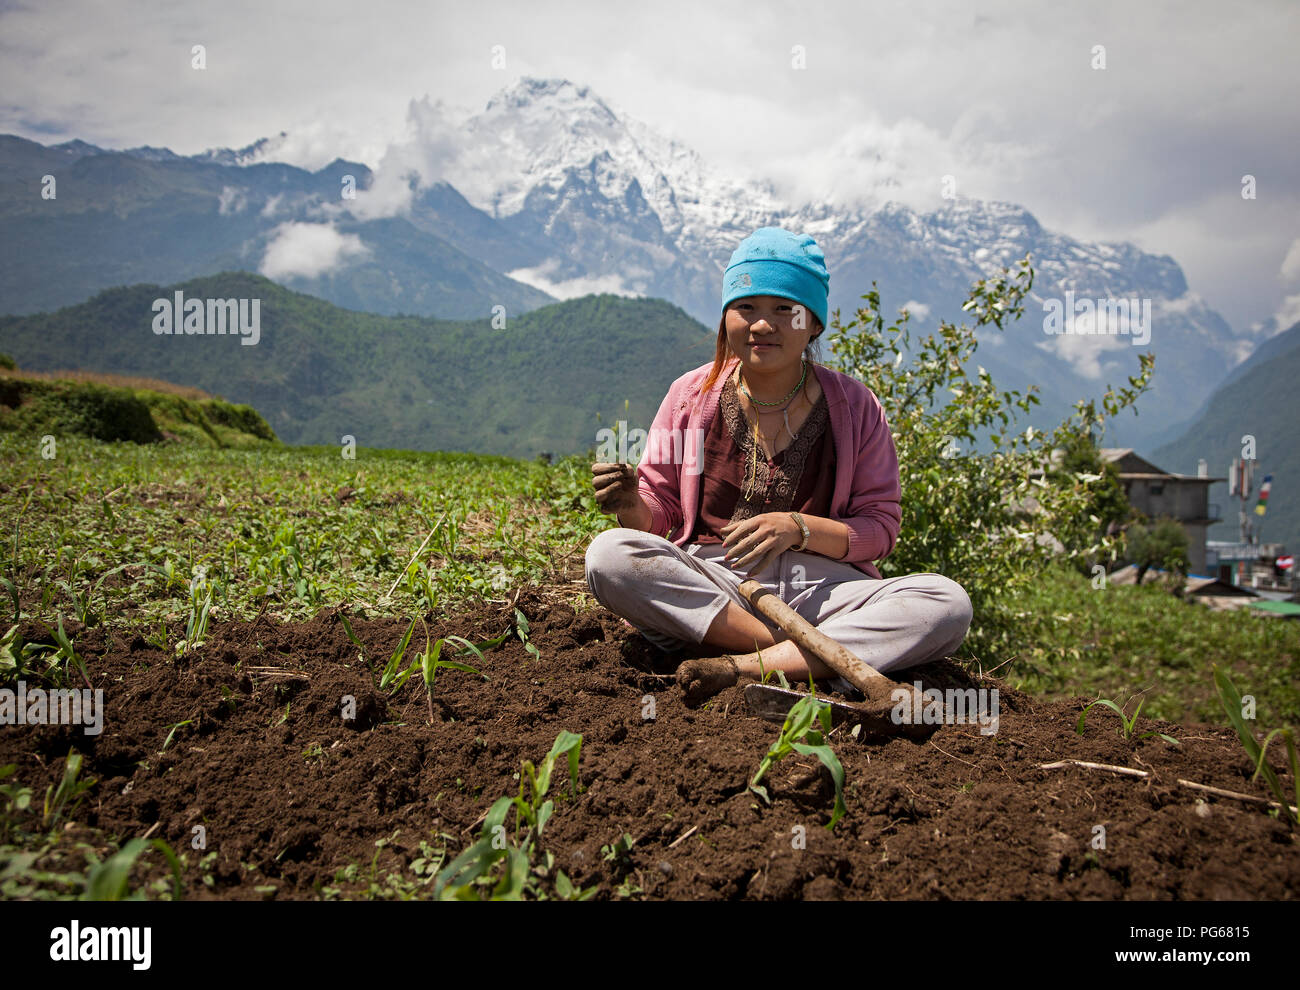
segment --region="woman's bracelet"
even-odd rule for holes
[[[796,552],[802,551],[806,548],[810,538],[810,531],[808,527],[800,514],[796,512],[789,512],[792,518],[801,531],[803,539],[801,545],[795,548]]]

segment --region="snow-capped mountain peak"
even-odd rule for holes
[[[470,202],[498,218],[512,217],[528,208],[529,197],[541,190],[562,190],[574,174],[589,169],[599,194],[613,201],[625,197],[634,183],[668,237],[692,242],[729,240],[734,226],[759,225],[787,209],[769,188],[742,183],[710,168],[697,153],[605,102],[587,88],[563,79],[522,78],[490,99],[482,111],[465,121],[455,157],[444,163],[440,177],[458,189]]]

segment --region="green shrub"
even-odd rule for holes
[[[200,401],[199,406],[207,417],[214,423],[264,440],[275,441],[276,437],[268,423],[252,406],[245,404],[234,404],[215,399]]]
[[[1097,535],[1117,535],[1136,516],[1124,491],[1116,464],[1102,460],[1097,439],[1090,431],[1065,436],[1061,460],[1047,472],[1054,483],[1069,483],[1071,476],[1082,474],[1100,476],[1094,487],[1093,511],[1097,518]],[[1081,556],[1072,562],[1076,571],[1091,575],[1094,563],[1103,563],[1108,569],[1117,562],[1117,553],[1112,553],[1103,560],[1097,555]]]
[[[160,442],[162,438],[146,404],[128,389],[81,384],[70,388],[56,388],[44,393],[36,400],[56,430],[84,436],[103,441],[129,441],[137,443]]]
[[[1146,388],[1155,362],[1151,354],[1140,353],[1141,372],[1119,391],[1109,387],[1100,402],[1079,400],[1067,420],[1049,434],[1030,427],[1013,433],[1015,416],[1039,402],[1032,385],[1027,393],[999,391],[983,367],[972,380],[965,367],[977,348],[976,328],[991,324],[1001,331],[1006,320],[1023,315],[1023,301],[1034,281],[1028,256],[1012,278],[1004,267],[1000,276],[975,283],[962,309],[974,316],[974,327],[941,322],[937,331],[913,342],[906,310],[898,322],[886,328],[875,288],[862,297],[867,302],[846,325],[833,318],[829,337],[837,368],[865,382],[881,401],[894,438],[900,464],[903,522],[894,551],[878,565],[886,577],[921,571],[942,573],[964,586],[976,613],[961,654],[991,658],[1025,646],[1013,602],[1048,557],[1074,562],[1115,557],[1120,538],[1103,534],[1102,513],[1113,511],[1105,472],[1067,469],[1067,450],[1079,451],[1079,439],[1099,431],[1106,418],[1131,405]],[[963,452],[958,442],[991,444],[990,453]]]
[[[1186,577],[1188,566],[1188,542],[1186,531],[1172,518],[1165,516],[1154,521],[1144,520],[1130,525],[1126,533],[1126,550],[1128,558],[1137,566],[1137,583],[1141,583],[1147,571],[1153,567],[1167,571],[1179,581]]]

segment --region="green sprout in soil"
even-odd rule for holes
[[[31,806],[32,792],[31,788],[22,786],[16,782],[0,784],[0,796],[3,800],[0,817],[0,842],[7,841],[18,813],[26,811]],[[16,764],[9,764],[0,768],[0,782],[16,772]]]
[[[0,640],[0,682],[15,682],[31,677],[36,671],[31,662],[41,655],[44,648],[39,644],[24,641],[18,632],[19,626],[13,624]]]
[[[605,861],[612,863],[616,878],[620,880],[619,886],[615,889],[615,897],[626,899],[643,892],[642,888],[632,882],[630,875],[635,867],[630,854],[635,841],[630,834],[625,832],[620,838],[613,843],[601,847],[601,852]],[[639,870],[636,876],[640,879]]]
[[[546,896],[540,882],[548,876],[554,864],[554,856],[546,851],[543,863],[535,864],[538,843],[554,810],[554,802],[547,797],[557,761],[567,755],[571,798],[578,795],[578,766],[582,741],[582,735],[561,730],[539,769],[527,760],[522,762],[518,795],[499,798],[487,812],[479,839],[439,872],[435,885],[435,896],[442,900],[520,900],[527,896],[542,898]],[[595,894],[596,888],[580,889],[560,870],[556,870],[554,881],[555,895],[564,900],[586,900]],[[514,846],[506,835],[505,820],[513,807],[515,814]],[[498,866],[503,866],[499,876],[493,876]]]
[[[214,588],[201,576],[196,576],[190,583],[188,616],[185,635],[175,648],[176,655],[180,657],[203,645],[209,624],[209,615],[213,602]]]
[[[181,728],[193,724],[194,719],[176,723],[170,726],[168,734],[159,753],[166,751],[172,743],[177,731]]]
[[[143,891],[131,892],[129,883],[131,871],[140,857],[152,848],[161,852],[171,869],[173,882],[172,900],[182,900],[182,867],[174,851],[164,840],[157,838],[150,840],[136,838],[129,841],[113,855],[94,866],[88,873],[85,892],[81,899],[99,901],[145,900]]]
[[[621,868],[630,864],[630,853],[635,841],[630,834],[624,833],[616,842],[601,847],[601,852],[605,861],[613,862]]]
[[[0,679],[16,681],[36,675],[55,687],[65,687],[71,683],[71,672],[75,669],[81,676],[87,687],[91,686],[84,660],[76,651],[73,641],[66,633],[61,612],[55,628],[43,623],[55,642],[51,643],[25,642],[18,632],[18,626],[12,626],[0,640]],[[30,661],[39,660],[45,665],[44,671],[38,671]]]
[[[782,670],[775,668],[771,670],[766,669],[762,661],[761,650],[756,640],[754,641],[755,651],[760,670],[760,683],[766,685],[770,680],[774,673],[780,686],[785,689],[789,690],[789,684]]]
[[[1121,706],[1112,700],[1099,698],[1087,706],[1080,715],[1076,725],[1076,731],[1077,735],[1083,735],[1086,717],[1091,710],[1099,705],[1109,708],[1118,714],[1121,724],[1118,731],[1125,740],[1132,739],[1138,717],[1145,699],[1140,701],[1131,718],[1126,716]],[[1154,731],[1150,731],[1136,737],[1139,740],[1152,736],[1156,736],[1173,745],[1181,745],[1177,739],[1167,734]]]
[[[379,686],[381,690],[388,690],[398,675],[398,669],[408,648],[417,618],[412,618],[401,640],[386,665],[380,677]],[[409,669],[406,676],[409,676]]]
[[[62,615],[58,616],[57,628],[51,630],[59,649],[54,656],[56,664],[61,658],[64,663],[64,670],[63,683],[70,683],[70,672],[73,667],[77,669],[87,686],[91,686],[84,660],[75,650],[73,643],[64,630]]]
[[[767,789],[759,784],[768,770],[792,751],[817,757],[830,773],[835,787],[835,801],[831,819],[825,827],[831,830],[846,811],[843,796],[844,771],[836,755],[825,740],[832,727],[830,706],[817,698],[810,677],[810,693],[796,702],[787,715],[780,734],[760,763],[758,769],[748,787],[770,806],[771,800]],[[813,728],[819,722],[822,729]]]
[[[541,656],[539,649],[529,640],[530,627],[527,619],[519,609],[514,608],[515,622],[513,632],[517,635],[524,647],[535,659],[540,660]]]
[[[66,817],[74,813],[96,781],[78,780],[82,765],[82,755],[71,749],[65,761],[64,774],[57,786],[50,785],[46,793],[43,810],[43,822],[48,827],[53,827]]]
[[[426,648],[406,669],[399,670],[409,644],[416,619],[412,619],[411,623],[381,675],[380,687],[396,694],[417,671],[421,673],[426,687],[430,722],[434,721],[434,689],[438,670],[448,669],[475,674],[488,681],[488,676],[470,665],[459,661],[441,659],[442,649],[448,644],[465,649],[484,661],[482,650],[502,642],[507,634],[477,645],[460,636],[451,635],[431,641],[425,625]]]
[[[1294,797],[1296,809],[1300,809],[1300,761],[1298,757],[1294,733],[1288,728],[1277,728],[1268,733],[1262,746],[1256,740],[1243,715],[1242,697],[1226,674],[1216,664],[1213,669],[1213,676],[1225,711],[1247,754],[1256,767],[1252,780],[1257,780],[1261,774],[1281,806],[1280,816],[1291,825],[1300,823],[1300,814],[1292,810],[1288,796],[1272,766],[1266,762],[1267,747],[1273,739],[1280,736],[1286,745],[1295,793]]]
[[[13,607],[13,617],[15,622],[19,621],[21,617],[21,608],[19,595],[17,587],[13,582],[6,578],[0,578],[0,585],[8,594]]]

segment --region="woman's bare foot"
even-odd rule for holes
[[[721,657],[710,657],[687,660],[680,665],[677,672],[677,682],[682,689],[687,702],[691,704],[700,702],[737,683],[743,676],[732,657],[725,655]]]

